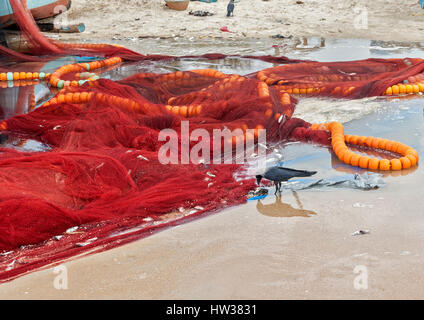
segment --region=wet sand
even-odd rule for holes
[[[304,210],[299,210],[296,200],[291,193],[283,193],[282,204],[275,204],[275,199],[268,199],[262,213],[258,212],[256,203],[252,203],[160,233],[148,238],[111,251],[66,263],[68,271],[68,290],[56,290],[53,285],[56,274],[51,269],[29,275],[1,286],[0,299],[235,299],[422,299],[424,295],[424,281],[422,277],[422,268],[424,261],[424,251],[421,244],[424,239],[424,214],[416,208],[423,195],[417,184],[424,176],[421,170],[416,174],[401,178],[392,178],[390,184],[383,190],[369,192],[346,190],[334,192],[297,192]],[[354,289],[355,271],[356,266],[365,266],[368,271],[368,290]],[[351,236],[351,232],[361,229],[371,229],[371,234],[360,236]],[[374,204],[373,208],[353,208],[354,203]],[[406,186],[411,191],[405,192]]]

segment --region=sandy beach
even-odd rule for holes
[[[383,175],[385,186],[376,190],[366,191],[349,188],[333,188],[284,191],[281,200],[272,195],[262,201],[253,201],[158,233],[152,236],[109,251],[63,262],[68,277],[67,290],[56,289],[57,269],[50,267],[0,285],[0,299],[273,299],[424,299],[424,283],[421,270],[424,263],[424,212],[422,208],[424,170],[419,166],[412,171]],[[166,52],[169,47],[173,54],[182,55],[188,53],[183,41],[217,41],[243,43],[240,47],[250,53],[263,52],[263,42],[255,43],[253,39],[272,39],[273,35],[341,39],[359,38],[407,43],[424,41],[424,12],[415,1],[353,1],[337,2],[326,0],[242,0],[236,4],[234,17],[225,17],[227,1],[208,4],[192,0],[187,11],[177,12],[164,7],[164,1],[118,0],[74,0],[67,18],[70,23],[82,22],[86,23],[86,32],[81,34],[61,34],[54,37],[69,41],[106,42],[117,41],[141,52]],[[422,97],[406,101],[365,99],[353,101],[325,99],[301,99],[295,115],[310,121],[341,121],[349,132],[398,140],[416,147],[422,160],[424,149],[424,122],[422,110]],[[363,172],[344,167],[327,148],[296,144],[285,149],[288,160],[306,170],[318,170],[317,179]],[[358,51],[335,40],[329,42],[324,55],[319,45],[312,50],[289,46],[281,53],[298,58],[304,55],[312,59],[335,59],[327,52],[337,52],[336,58],[342,60],[344,56],[362,58],[382,56],[381,50],[375,55],[368,42],[360,42]],[[420,48],[406,46],[400,51],[393,51],[393,55],[424,55]],[[358,18],[366,9],[368,25],[366,29],[357,28]],[[205,10],[215,14],[209,17],[197,17],[187,14],[191,10]],[[231,46],[223,48],[216,44],[214,52],[234,52]],[[353,236],[358,230],[369,230],[368,234]],[[155,48],[155,39],[161,38],[161,49]],[[295,162],[302,156],[311,156],[310,160]],[[366,278],[366,288],[356,286]],[[219,31],[225,25],[232,33]],[[231,68],[235,66],[222,65],[218,68]],[[186,64],[175,66],[184,70]],[[212,49],[208,42],[207,51]]]
[[[338,192],[298,192],[303,208],[309,212],[309,217],[304,216],[291,192],[283,194],[282,204],[275,204],[275,199],[266,200],[263,204],[270,205],[268,213],[276,216],[268,216],[258,212],[256,203],[250,203],[161,233],[121,248],[65,263],[68,273],[68,290],[55,290],[54,283],[57,273],[50,269],[28,275],[1,286],[0,299],[224,299],[422,299],[424,294],[422,272],[424,252],[421,245],[423,238],[424,224],[422,211],[417,211],[416,204],[421,201],[422,193],[413,181],[422,180],[424,176],[421,169],[417,174],[408,176],[400,182],[393,178],[389,179],[390,186],[381,191],[369,192],[345,190]],[[368,290],[355,290],[354,279],[359,275],[354,272],[358,266],[365,266],[368,271]],[[371,234],[355,237],[350,234],[361,228],[371,228]],[[373,207],[355,208],[356,203],[373,204]],[[407,185],[415,191],[405,193],[400,190]]]
[[[329,0],[273,0],[269,1],[257,0],[241,0],[236,4],[233,17],[226,18],[226,8],[228,1],[220,0],[214,3],[191,1],[186,11],[177,11],[166,8],[164,0],[111,0],[106,3],[101,0],[73,0],[71,9],[63,18],[72,23],[85,22],[87,31],[81,36],[89,41],[129,38],[141,39],[150,37],[155,38],[160,37],[173,38],[173,37],[198,39],[207,38],[243,39],[248,38],[268,38],[276,35],[297,37],[310,36],[329,38],[364,38],[378,40],[405,41],[424,41],[423,25],[424,11],[419,6],[418,1],[399,0],[394,2],[381,0],[371,1],[344,1],[336,2]],[[189,15],[189,11],[209,11],[214,16],[200,17]],[[78,39],[81,35],[60,35],[64,39]],[[225,26],[232,32],[219,31]]]

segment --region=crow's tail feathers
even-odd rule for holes
[[[295,176],[300,177],[309,177],[314,175],[318,172],[316,171],[311,171],[299,170],[287,168],[281,167],[280,168],[293,173]]]

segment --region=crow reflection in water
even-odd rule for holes
[[[316,213],[312,211],[303,209],[303,206],[299,199],[298,194],[294,191],[292,191],[297,203],[299,208],[295,208],[291,206],[291,205],[287,203],[283,203],[281,200],[281,196],[276,196],[276,202],[272,204],[264,205],[259,199],[256,207],[258,212],[266,216],[273,217],[311,217],[312,215],[316,215]]]

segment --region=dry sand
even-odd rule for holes
[[[217,38],[221,37],[234,39],[249,38],[262,38],[280,34],[286,36],[315,36],[329,38],[364,38],[377,40],[424,41],[424,12],[416,1],[401,0],[395,1],[376,0],[370,1],[361,0],[353,1],[313,0],[272,0],[268,1],[258,0],[240,0],[235,6],[234,17],[226,18],[226,8],[228,1],[220,0],[215,3],[206,3],[198,1],[191,1],[186,11],[177,11],[166,8],[164,0],[76,0],[72,0],[72,8],[66,17],[71,23],[85,22],[87,29],[83,37],[91,40],[134,37],[169,37],[178,36],[188,38]],[[215,15],[208,17],[198,17],[187,14],[191,10],[209,11]],[[226,26],[235,33],[220,32],[222,26]],[[72,35],[64,35],[63,38],[72,38]]]
[[[367,192],[347,189],[328,191],[299,191],[300,204],[291,192],[283,193],[282,204],[272,196],[263,202],[266,206],[262,208],[253,202],[174,228],[114,250],[65,263],[69,276],[68,290],[56,290],[53,285],[56,275],[51,268],[30,274],[0,286],[0,299],[269,299],[392,299],[409,298],[422,299],[424,295],[423,263],[424,213],[421,205],[424,194],[421,185],[424,175],[421,167],[413,173],[402,177],[386,177],[387,186],[383,189]],[[266,37],[276,34],[299,36],[352,37],[405,41],[422,41],[423,13],[415,1],[348,1],[340,2],[303,0],[304,4],[297,5],[295,0],[285,1],[242,0],[236,6],[235,17],[224,18],[226,1],[210,4],[191,2],[190,9],[214,11],[215,16],[203,18],[189,16],[187,12],[178,12],[163,8],[162,1],[112,0],[106,2],[99,0],[73,0],[73,8],[68,17],[73,21],[84,21],[88,27],[86,33],[77,36],[90,40],[146,36],[221,37],[233,38]],[[368,8],[369,30],[357,30],[353,28],[354,6],[363,4]],[[354,284],[357,267],[365,267],[368,273],[368,290],[356,290]],[[358,229],[371,229],[370,235],[351,236]],[[224,25],[237,33],[223,33],[218,30]],[[77,35],[60,35],[71,39]]]

